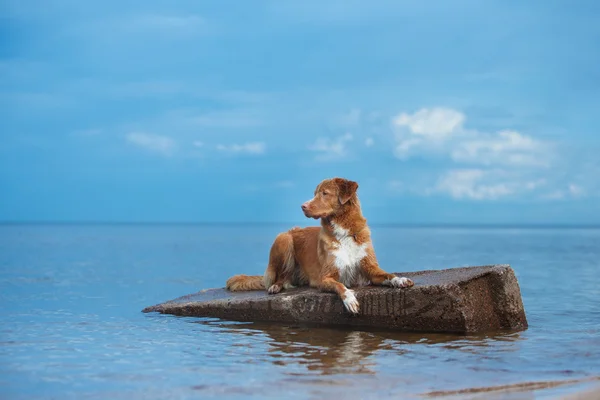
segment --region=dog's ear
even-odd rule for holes
[[[341,204],[345,204],[355,195],[358,188],[358,183],[350,180],[340,178],[336,178],[335,180],[339,190],[339,200]]]

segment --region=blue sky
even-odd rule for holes
[[[341,176],[358,181],[363,210],[371,223],[564,224],[600,224],[600,120],[600,4],[596,1],[429,1],[336,0],[328,1],[157,1],[3,0],[0,5],[0,221],[91,221],[180,222],[285,221],[310,224],[300,212],[300,204],[311,196],[314,186],[325,177]]]

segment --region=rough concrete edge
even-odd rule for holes
[[[504,327],[516,330],[524,330],[528,328],[528,323],[519,283],[514,270],[509,266],[502,268],[494,269],[493,274],[493,279],[502,284],[493,285],[493,288],[498,289],[493,291],[496,314],[502,318],[501,322]],[[509,278],[504,278],[506,274]]]
[[[198,303],[195,301],[183,301],[192,298],[202,293],[213,291],[218,291],[225,288],[209,288],[207,289],[203,289],[197,292],[187,294],[161,303],[146,307],[142,311],[143,313],[156,312],[162,312],[172,307],[169,306],[182,306],[187,304]]]
[[[462,298],[459,300],[464,300],[470,293],[471,285],[479,280],[484,280],[487,287],[491,292],[492,301],[494,312],[492,318],[496,319],[501,328],[513,331],[522,331],[528,329],[528,323],[523,303],[519,284],[513,268],[508,264],[489,265],[490,269],[474,276],[470,279],[462,281],[456,285],[460,287]],[[473,308],[466,306],[461,310],[465,321],[466,332],[478,332],[485,331],[481,325],[482,321],[473,317],[470,312]],[[508,274],[508,278],[504,277]]]
[[[190,307],[197,306],[202,303],[193,301],[183,302],[171,300],[167,302],[147,307],[142,310],[143,313],[155,312],[164,313],[168,313],[169,310],[174,310],[185,309],[186,307]],[[214,302],[225,301],[220,299],[218,300],[214,300]]]
[[[464,297],[465,293],[464,294],[463,284],[459,283],[450,283],[441,287],[442,293],[448,297],[454,307],[456,307],[461,319],[461,326],[464,328],[459,331],[448,331],[448,333],[458,333],[465,334],[475,332],[475,330],[471,331],[469,328],[468,307],[465,307]],[[480,275],[472,278],[465,282],[471,282],[477,279],[480,279],[489,273],[485,272]]]
[[[472,277],[473,279],[480,276],[487,274],[498,268],[503,269],[507,267],[510,268],[510,264],[487,264],[485,265],[481,265],[461,266],[439,269],[433,269],[413,271],[392,272],[393,274],[398,275],[406,275],[413,276],[417,277],[426,274],[441,273],[458,270],[464,270],[481,269],[482,271]]]
[[[464,284],[496,272],[500,270],[500,274],[507,269],[512,271],[510,264],[487,264],[489,265],[456,267],[433,270],[427,270],[400,272],[392,272],[398,276],[406,276],[417,277],[425,274],[442,273],[454,270],[476,268],[482,270],[465,281],[457,282],[453,281],[440,285],[453,290],[459,288]],[[187,303],[183,300],[192,298],[197,295],[206,292],[224,289],[222,286],[221,288],[211,288],[205,289],[169,300],[152,306],[145,307],[142,311],[143,313],[158,312],[162,313],[174,307],[171,306],[183,307],[184,305],[197,303],[193,301]],[[426,287],[435,285],[421,285],[418,287]],[[235,302],[235,298],[229,300]]]
[[[418,271],[412,275],[417,276],[425,274],[442,273],[454,270],[477,269],[481,270],[467,279],[458,281],[452,280],[446,283],[439,285],[424,285],[418,286],[423,290],[433,287],[442,289],[456,308],[462,319],[462,325],[465,329],[460,333],[467,334],[487,331],[480,323],[482,322],[472,315],[472,309],[467,303],[466,298],[471,284],[480,280],[484,280],[488,288],[502,287],[501,293],[505,294],[515,283],[519,295],[518,302],[521,303],[521,309],[524,313],[520,296],[520,289],[513,268],[508,264],[492,264],[490,265],[472,266],[449,268],[438,270],[432,270]],[[494,294],[492,296],[493,300],[495,315],[501,321],[502,329],[517,331],[523,330],[527,328],[527,323],[524,324],[507,322],[509,319],[505,314],[504,309],[497,303],[499,296],[505,304],[507,295],[501,296]],[[503,280],[502,276],[507,273],[512,276],[512,284]],[[497,285],[493,284],[490,279],[495,281]]]

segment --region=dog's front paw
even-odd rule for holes
[[[270,286],[268,290],[268,294],[275,294],[279,293],[282,289],[282,287],[281,286],[277,284],[274,284]]]
[[[343,301],[345,307],[349,312],[353,314],[357,314],[359,311],[359,303],[355,296],[354,291],[349,289],[348,289],[344,292],[344,296]]]
[[[414,282],[410,279],[405,277],[395,277],[383,283],[387,283],[390,286],[397,288],[403,288],[410,287],[414,286]]]

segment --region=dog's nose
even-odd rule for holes
[[[305,203],[301,205],[302,210],[305,211],[309,208],[308,207],[307,203]]]

